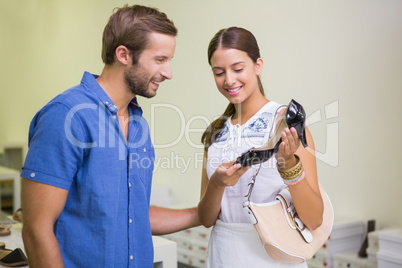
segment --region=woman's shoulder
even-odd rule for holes
[[[284,105],[278,103],[278,102],[271,100],[265,105],[264,109],[265,108],[267,110],[273,110],[275,111],[280,107]]]
[[[278,110],[282,105],[274,101],[270,101],[264,105],[253,117],[256,118],[269,118],[273,115],[278,112]]]

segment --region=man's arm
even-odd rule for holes
[[[149,212],[151,225],[152,235],[162,235],[171,233],[197,226],[201,224],[199,220],[198,214],[197,207],[182,209],[172,209],[153,206],[150,206]]]
[[[42,267],[64,267],[62,257],[57,240],[54,234],[54,224],[64,207],[67,199],[68,191],[63,189],[52,186],[27,179],[23,179],[22,184],[23,229],[22,234],[24,245],[29,261],[31,268]]]

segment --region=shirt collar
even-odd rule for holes
[[[81,83],[85,85],[99,98],[100,102],[104,104],[107,109],[114,114],[116,114],[118,109],[117,108],[114,103],[99,84],[96,79],[100,76],[98,75],[92,74],[86,71],[85,71],[82,78]],[[142,116],[142,110],[138,103],[137,99],[135,96],[131,101],[129,106],[130,106],[134,109],[133,114]]]

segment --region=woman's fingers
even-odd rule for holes
[[[277,154],[280,158],[281,157],[287,158],[287,157],[292,155],[296,152],[300,145],[300,142],[296,129],[292,127],[291,129],[286,128],[282,133],[282,141],[280,145],[279,146]]]
[[[300,144],[300,140],[298,136],[297,130],[296,130],[293,126],[290,130],[291,135],[293,139],[293,140],[297,146],[298,148]]]
[[[220,165],[213,175],[214,179],[217,179],[220,183],[221,185],[230,186],[236,185],[239,179],[250,167],[241,167],[241,164],[237,163],[238,164],[234,164],[234,160],[230,162],[225,162]]]
[[[224,170],[225,175],[229,177],[230,176],[239,177],[245,173],[249,168],[250,167],[242,167],[240,163],[237,163],[233,165],[234,161],[230,162],[222,163],[221,166]]]

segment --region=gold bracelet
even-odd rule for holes
[[[291,168],[287,169],[283,169],[279,167],[278,162],[277,164],[277,168],[280,175],[283,179],[287,180],[291,180],[301,175],[304,170],[303,167],[302,163],[300,160],[299,156],[295,154],[296,160],[297,162],[295,166]]]

